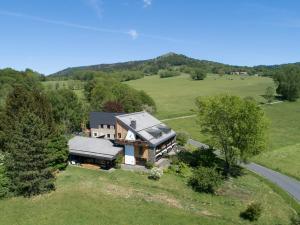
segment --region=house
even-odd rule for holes
[[[146,162],[151,162],[153,163],[163,156],[163,154],[169,152],[176,147],[176,133],[160,121],[148,113],[146,111],[133,113],[120,115],[116,115],[115,136],[115,140],[117,144],[124,146],[124,164],[136,165],[137,164],[142,165]]]
[[[123,149],[122,147],[118,147],[113,144],[110,140],[78,136],[76,136],[69,140],[68,144],[69,148],[69,158],[71,162],[95,164],[99,165],[103,168],[107,169],[115,165],[115,160],[117,157],[117,155],[122,153]]]
[[[101,138],[113,140],[115,139],[115,123],[116,119],[115,116],[123,114],[121,113],[99,112],[91,112],[89,116],[90,128],[91,137],[96,138]]]

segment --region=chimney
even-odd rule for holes
[[[131,120],[130,124],[130,128],[131,127],[134,129],[136,129],[136,120]]]

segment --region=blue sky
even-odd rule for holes
[[[153,0],[26,0],[0,0],[0,68],[11,67],[20,70],[30,68],[45,74],[49,74],[67,67],[152,58],[168,52],[182,53],[188,56],[231,64],[242,65],[275,64],[300,61],[300,1],[296,0]]]

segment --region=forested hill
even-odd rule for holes
[[[252,67],[242,66],[234,66],[211,61],[194,59],[181,54],[169,53],[153,59],[109,64],[102,64],[68,68],[48,76],[48,79],[52,80],[65,79],[70,79],[89,80],[96,76],[109,75],[123,81],[141,78],[145,76],[158,74],[160,70],[165,70],[178,71],[184,73],[190,74],[196,69],[201,69],[207,73],[224,74],[229,74],[235,72],[246,72],[250,75],[257,74],[267,76],[271,74],[275,70],[285,65],[259,66]],[[295,66],[300,67],[300,62],[295,64],[289,64]]]

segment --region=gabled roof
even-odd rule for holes
[[[144,111],[142,112],[138,112],[129,114],[125,114],[116,116],[117,120],[119,120],[121,123],[140,137],[146,141],[152,146],[156,146],[171,138],[176,136],[175,132],[160,121],[148,113]],[[133,125],[132,127],[132,121],[135,121],[135,126]]]
[[[115,120],[116,122],[115,116],[120,115],[124,114],[123,113],[119,113],[101,112],[90,112],[90,128],[99,128],[99,125],[103,124],[108,125],[115,125]]]
[[[93,138],[78,136],[76,136],[71,139],[70,139],[68,143],[69,147],[69,151],[71,154],[88,157],[103,159],[111,160],[115,158],[118,153],[122,150],[122,147],[115,147],[111,141],[104,139]]]

